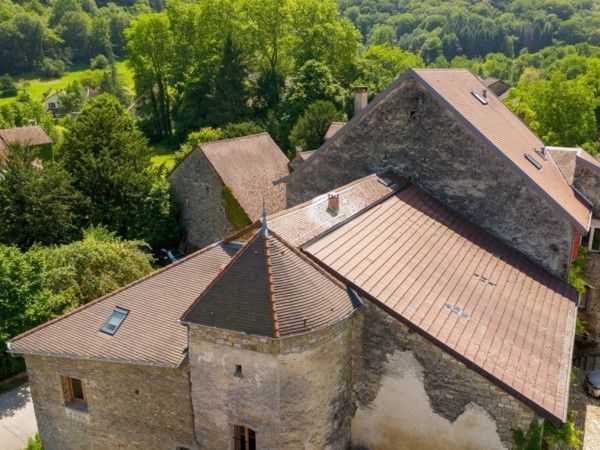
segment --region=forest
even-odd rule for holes
[[[315,149],[323,142],[323,132],[332,121],[345,121],[351,114],[353,85],[367,85],[371,99],[409,67],[467,67],[480,77],[499,77],[511,87],[505,102],[549,145],[582,146],[596,156],[600,153],[600,2],[593,0],[338,0],[117,0],[0,0],[0,129],[39,123],[55,141],[40,173],[31,167],[36,155],[26,148],[12,148],[2,165],[0,188],[0,316],[1,341],[90,300],[84,293],[93,279],[103,279],[93,293],[96,297],[153,270],[141,248],[178,242],[177,207],[171,200],[165,176],[172,162],[185,156],[198,143],[267,130],[290,158],[298,148]],[[56,118],[43,109],[42,97],[29,88],[34,79],[55,80],[79,70],[87,74],[60,91],[61,117]],[[0,377],[21,369],[0,355]],[[90,100],[83,95],[84,85],[97,89],[102,95]],[[124,84],[123,67],[133,80]],[[160,153],[160,165],[151,157]]]

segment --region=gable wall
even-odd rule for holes
[[[186,231],[186,253],[218,241],[233,232],[234,228],[226,218],[222,183],[212,166],[201,150],[196,149],[169,174],[168,179],[171,186],[171,194],[181,207],[180,223]]]
[[[442,449],[494,449],[511,448],[513,429],[526,429],[535,417],[531,409],[418,334],[373,304],[368,302],[356,319],[353,370],[353,391],[354,413],[352,420],[352,442],[356,449]]]
[[[69,450],[122,448],[146,450],[156,448],[172,450],[179,446],[195,449],[188,374],[187,368],[176,369],[36,356],[25,356],[38,428],[46,450]],[[80,413],[65,407],[61,381],[61,376],[83,379],[87,390],[89,413]]]
[[[502,160],[475,138],[413,79],[408,78],[341,137],[332,142],[315,160],[307,165],[288,182],[288,206],[294,205],[366,175],[389,168],[412,181],[441,201],[523,253],[556,275],[565,278],[570,260],[571,227]]]
[[[600,170],[591,168],[585,163],[578,161],[576,166],[573,184],[578,189],[593,203],[593,210],[592,214],[594,218],[600,218]]]

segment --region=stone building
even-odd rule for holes
[[[361,111],[292,173],[281,181],[287,185],[288,206],[292,206],[368,174],[389,170],[412,181],[441,201],[499,238],[554,274],[566,279],[572,256],[589,227],[590,216],[589,205],[566,181],[554,163],[541,152],[545,144],[513,114],[502,103],[481,81],[466,69],[410,69]]]
[[[180,163],[175,167],[168,177],[173,197],[181,206],[180,222],[186,233],[185,240],[185,250],[189,252],[219,240],[260,217],[263,199],[269,211],[275,212],[285,208],[285,185],[274,186],[273,181],[288,174],[288,159],[266,132],[253,135],[202,144],[195,149]]]
[[[144,278],[8,342],[11,353],[26,356],[38,426],[46,449],[119,448],[215,449],[476,448],[510,448],[513,429],[525,429],[534,418],[565,419],[576,310],[574,289],[483,229],[463,218],[415,185],[387,174],[368,176],[269,217]]]

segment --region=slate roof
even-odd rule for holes
[[[546,147],[554,161],[562,173],[569,184],[573,184],[576,167],[579,165],[584,165],[596,170],[600,170],[600,162],[582,148],[577,147],[573,148],[569,147]]]
[[[569,378],[576,317],[576,293],[573,289],[488,233],[472,224],[415,186],[411,185],[304,246],[304,250],[399,319],[514,395],[550,417],[565,420],[568,400]]]
[[[488,104],[483,105],[471,92],[481,92],[485,85],[467,69],[409,69],[407,76],[413,75],[472,132],[506,161],[536,190],[556,209],[564,215],[583,232],[587,232],[591,211],[588,205],[580,199],[570,186],[552,161],[541,158],[535,151],[543,148],[545,144],[515,115],[494,95],[490,94],[486,97]],[[524,156],[530,154],[542,168],[538,169]]]
[[[187,344],[187,330],[179,321],[180,316],[204,290],[240,247],[236,245],[223,243],[205,248],[163,269],[153,273],[123,288],[89,303],[69,313],[18,336],[9,341],[9,349],[16,354],[51,355],[60,357],[101,360],[173,367],[181,364]],[[99,331],[115,307],[127,309],[129,313],[115,334],[111,336]]]
[[[285,208],[286,204],[285,186],[279,185],[273,185],[273,181],[288,174],[288,159],[267,132],[258,134],[201,144],[200,148],[207,158],[225,185],[229,187],[240,205],[253,222],[261,216],[263,198],[268,211],[273,212],[279,211]]]
[[[329,139],[347,123],[344,122],[332,122],[327,131],[325,135],[325,140]]]
[[[327,327],[348,316],[354,309],[351,298],[345,287],[290,245],[275,235],[264,224],[185,313],[181,319],[183,323],[216,327],[256,335],[276,338],[305,333]]]
[[[338,194],[340,207],[337,213],[328,210],[328,192],[306,202],[276,213],[269,216],[269,227],[293,245],[299,246],[334,226],[342,222],[394,192],[398,185],[404,181],[394,179],[389,175],[379,175],[373,174],[355,181],[332,191]]]
[[[5,153],[8,145],[14,143],[20,143],[24,145],[36,146],[39,145],[51,144],[52,140],[41,127],[36,125],[37,126],[30,126],[5,129],[0,129],[0,154]]]

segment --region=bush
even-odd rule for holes
[[[44,58],[40,70],[40,76],[47,78],[56,78],[60,77],[64,74],[66,67],[65,62],[59,59]]]
[[[27,442],[27,445],[24,450],[43,450],[43,446],[40,435],[38,432],[34,437],[29,438]]]
[[[105,55],[100,54],[90,59],[90,67],[93,69],[102,69],[108,66],[109,62]]]
[[[14,96],[17,92],[17,87],[15,82],[11,76],[7,74],[0,76],[0,97],[9,97]]]

